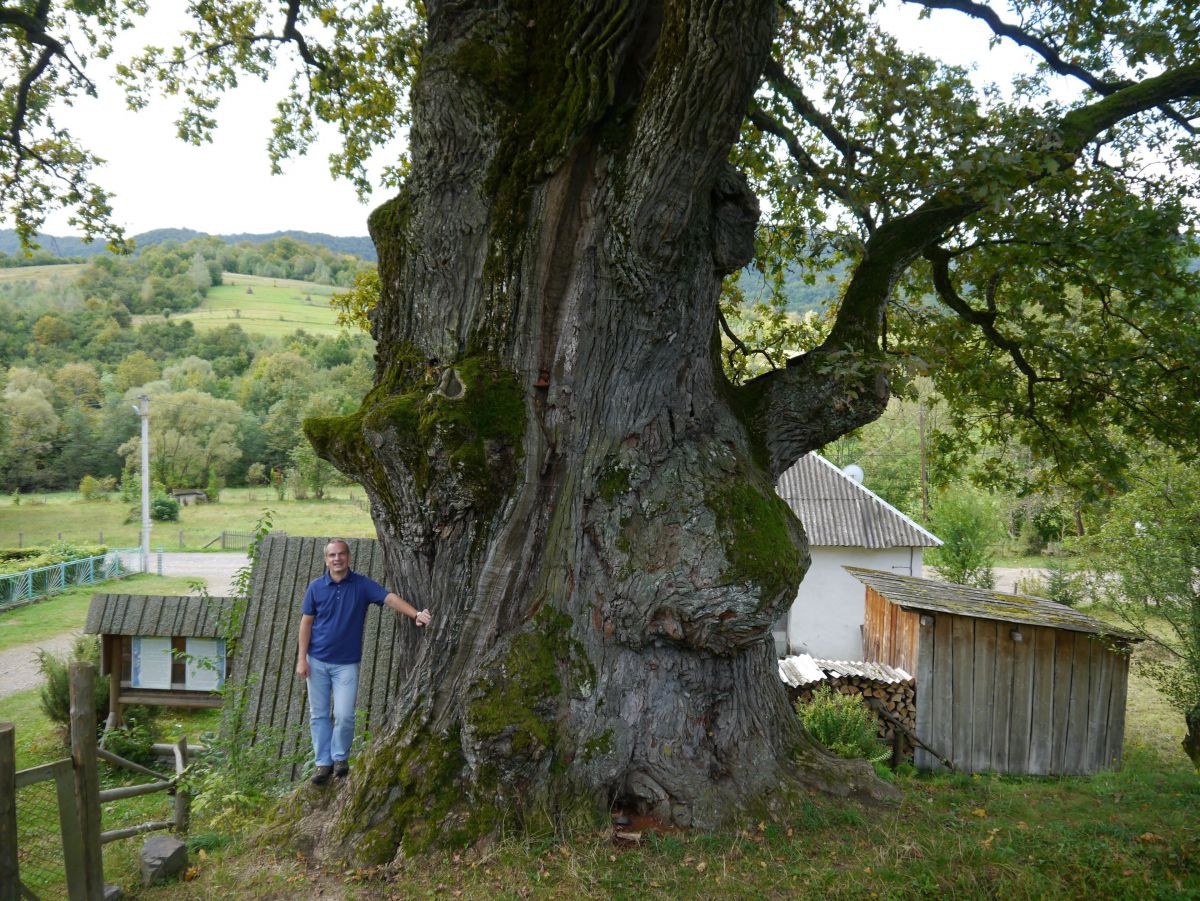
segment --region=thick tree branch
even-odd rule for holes
[[[1037,53],[1052,70],[1060,74],[1077,78],[1102,95],[1112,94],[1134,83],[1127,81],[1105,81],[1087,70],[1063,59],[1057,51],[1042,39],[1015,25],[1003,21],[995,11],[985,4],[966,0],[904,0],[907,2],[933,9],[946,9],[958,11],[985,22],[995,34],[1009,39]],[[1197,133],[1189,119],[1166,103],[1159,107],[1168,117],[1193,134]]]
[[[931,247],[926,249],[924,256],[931,262],[934,285],[942,301],[964,321],[978,328],[989,342],[1009,355],[1016,367],[1026,378],[1027,417],[1036,418],[1036,384],[1044,382],[1061,382],[1062,378],[1039,375],[1024,355],[1020,344],[1004,336],[995,326],[997,315],[994,296],[994,285],[989,285],[987,311],[979,311],[971,307],[955,288],[950,275],[949,266],[951,254],[941,247]]]
[[[880,347],[886,306],[896,281],[914,260],[939,243],[946,233],[986,205],[988,196],[975,179],[964,179],[921,204],[913,211],[883,224],[866,242],[863,255],[848,284],[830,334],[820,348],[790,360],[788,366],[755,379],[740,389],[750,423],[763,437],[772,474],[778,476],[800,456],[877,417],[886,405],[889,391],[886,374],[887,361]],[[1003,173],[1009,193],[1024,190],[1055,172],[1071,167],[1091,141],[1121,120],[1174,100],[1200,96],[1200,66],[1200,62],[1139,82],[1066,114],[1051,135],[1042,141],[1040,157],[1022,171]],[[983,178],[995,178],[998,173],[988,170]]]
[[[846,158],[852,168],[857,155],[871,156],[874,152],[869,146],[846,136],[840,131],[829,117],[822,112],[809,100],[800,87],[790,78],[781,64],[773,58],[768,58],[764,72],[766,78],[773,88],[788,101],[798,116],[820,131]]]

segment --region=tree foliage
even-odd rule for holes
[[[1032,64],[1003,82],[912,51],[888,28],[888,5],[850,0],[797,0],[782,5],[775,45],[732,157],[771,209],[757,242],[753,277],[731,278],[724,300],[725,338],[731,372],[741,379],[778,366],[825,338],[813,323],[792,323],[782,312],[797,286],[841,282],[839,341],[861,326],[869,346],[886,333],[887,373],[900,390],[915,371],[928,371],[947,406],[950,426],[933,444],[947,459],[1018,438],[1046,465],[1032,471],[1094,492],[1119,483],[1129,463],[1129,445],[1153,437],[1195,451],[1198,347],[1196,245],[1198,28],[1195,3],[1086,5],[1020,0],[1002,11],[964,0],[910,0],[924,13],[917,30],[951,28],[971,17],[991,29],[994,43],[1017,44]],[[321,121],[334,124],[343,141],[330,166],[365,193],[374,188],[366,164],[408,126],[407,98],[424,36],[424,5],[347,4],[337,11],[294,0],[277,5],[199,8],[175,47],[152,48],[118,65],[119,81],[136,107],[160,92],[184,97],[178,134],[197,143],[212,135],[222,94],[246,76],[264,78],[281,65],[294,73],[281,104],[269,150],[274,166],[308,148]],[[85,232],[119,242],[105,191],[91,180],[95,159],[55,119],[56,103],[96,91],[85,70],[88,58],[106,55],[115,35],[136,25],[140,2],[29,4],[0,9],[4,37],[4,208],[28,242],[49,208],[71,207]],[[344,297],[346,319],[363,322],[374,287],[368,280]],[[402,154],[382,181],[399,184],[409,165]],[[65,335],[46,323],[45,339]]]
[[[1138,481],[1132,490],[1115,501],[1103,527],[1083,541],[1093,569],[1092,588],[1098,600],[1105,602],[1122,623],[1159,651],[1142,657],[1141,665],[1188,723],[1184,749],[1200,769],[1200,472],[1169,458],[1140,467]]]

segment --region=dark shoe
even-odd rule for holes
[[[321,765],[316,767],[311,778],[312,785],[322,785],[328,782],[333,771],[333,767],[328,765]]]
[[[348,761],[344,760],[335,761],[334,768],[334,775],[338,778],[343,778],[347,776],[350,770]]]

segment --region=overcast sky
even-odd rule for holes
[[[63,112],[63,121],[88,148],[108,161],[96,179],[114,194],[115,218],[132,234],[163,227],[186,227],[212,233],[261,232],[294,229],[344,235],[366,235],[366,215],[387,196],[381,193],[362,205],[350,184],[330,177],[326,157],[337,141],[331,134],[305,156],[287,164],[283,175],[271,176],[266,150],[275,103],[285,83],[263,85],[250,79],[226,97],[217,115],[220,122],[213,144],[198,148],[176,140],[172,122],[177,108],[171,101],[158,101],[139,113],[127,111],[120,90],[103,76],[104,66],[97,60],[90,68],[101,95],[95,100],[82,97],[74,108]],[[984,60],[991,71],[1011,70],[1026,63],[1029,55],[1008,43],[988,52],[986,27],[954,12],[939,12],[918,23],[916,7],[903,4],[887,18],[911,45],[963,66]],[[172,24],[179,21],[170,4],[155,3],[151,18],[136,30],[130,50],[148,42],[170,43]],[[49,217],[44,231],[58,235],[71,233],[65,212]]]

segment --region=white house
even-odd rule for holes
[[[940,540],[818,454],[809,453],[781,475],[775,488],[802,522],[810,544],[812,564],[789,611],[775,625],[776,648],[780,655],[806,653],[821,659],[863,660],[862,632],[865,596],[863,586],[842,567],[852,566],[920,577],[922,570],[923,548],[941,545]]]

